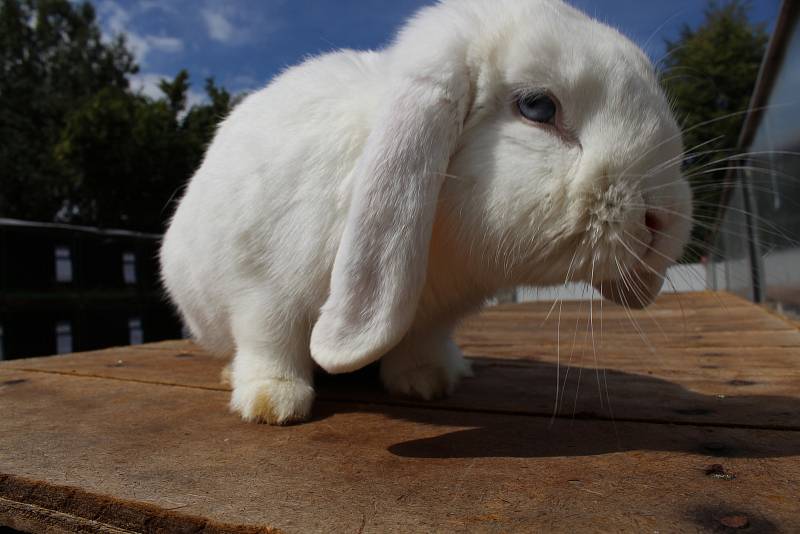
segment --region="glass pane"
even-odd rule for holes
[[[132,318],[128,320],[129,334],[129,344],[134,345],[142,344],[144,341],[144,336],[143,331],[142,322],[140,318]]]
[[[729,290],[750,298],[763,301],[782,312],[800,317],[800,107],[797,96],[800,92],[800,25],[796,22],[790,32],[782,63],[778,69],[768,98],[750,144],[742,150],[749,158],[742,163],[743,169],[735,176],[736,186],[724,217],[716,245],[719,251],[713,273],[716,288]]]
[[[763,289],[762,299],[784,313],[800,316],[800,181],[800,106],[797,99],[800,94],[800,26],[796,22],[789,39],[783,62],[778,73],[763,116],[749,150],[754,155],[747,163],[746,179],[751,186],[753,200],[751,209],[754,213],[755,241],[758,253],[756,266]]]
[[[135,284],[137,280],[136,265],[136,257],[134,253],[126,252],[122,254],[123,270],[123,279],[126,284],[131,285]]]
[[[68,321],[60,321],[56,323],[55,331],[56,337],[56,352],[59,354],[71,353],[73,350],[73,344],[71,323]]]
[[[713,289],[728,291],[734,293],[751,300],[755,297],[752,277],[750,247],[751,241],[745,214],[744,191],[742,185],[737,181],[725,210],[715,246],[714,265],[712,271]]]
[[[55,248],[55,274],[57,282],[68,283],[73,281],[73,277],[71,253],[69,247],[63,246],[59,246]]]

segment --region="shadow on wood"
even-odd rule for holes
[[[541,457],[598,455],[631,450],[676,451],[720,457],[758,458],[800,455],[800,432],[781,433],[766,441],[739,437],[732,429],[800,430],[800,398],[743,394],[722,396],[700,394],[667,380],[615,370],[560,369],[562,393],[559,414],[554,418],[556,365],[529,361],[524,368],[504,367],[484,358],[476,363],[476,377],[465,380],[456,396],[438,401],[426,402],[389,396],[381,390],[375,366],[350,375],[318,375],[319,401],[315,407],[315,420],[323,420],[336,413],[357,412],[377,413],[429,426],[473,428],[443,433],[435,437],[398,443],[388,448],[394,455],[420,458]],[[670,425],[690,425],[698,429],[692,436],[671,432]],[[669,426],[646,432],[628,423],[665,423]],[[591,425],[591,434],[573,424],[582,420],[603,420],[603,425]],[[729,386],[743,390],[759,385],[754,382],[738,382]],[[516,398],[502,398],[516,390],[527,392]],[[420,410],[399,411],[401,406],[424,408]]]

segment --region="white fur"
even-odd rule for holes
[[[470,368],[449,337],[458,320],[499,289],[521,284],[554,284],[570,279],[592,281],[612,298],[626,303],[641,291],[643,305],[660,289],[658,274],[680,253],[689,236],[690,194],[677,165],[658,167],[683,151],[679,132],[646,55],[619,33],[557,0],[444,0],[413,17],[390,47],[380,52],[340,51],[311,59],[282,73],[266,88],[247,97],[221,125],[200,169],[192,179],[165,236],[161,255],[164,283],[195,337],[213,352],[234,353],[232,407],[246,419],[280,423],[307,418],[313,398],[313,360],[332,373],[352,370],[383,357],[381,378],[390,390],[428,398],[448,393]],[[520,91],[549,90],[562,103],[557,129],[526,123],[515,111],[514,102]],[[652,236],[643,223],[646,210],[658,216],[663,233],[647,248]],[[620,271],[641,281],[640,291],[625,291]]]

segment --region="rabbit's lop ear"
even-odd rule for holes
[[[333,266],[329,297],[313,330],[311,338],[311,352],[315,361],[328,372],[337,373],[356,370],[378,359],[404,336],[413,321],[426,276],[428,251],[439,191],[466,114],[468,82],[466,73],[429,77],[404,76],[390,85],[391,92],[354,170],[354,189],[344,231]]]

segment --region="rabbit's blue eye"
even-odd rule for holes
[[[553,99],[544,94],[531,94],[519,98],[517,105],[520,112],[523,117],[534,122],[550,124],[554,123],[557,110],[557,106]]]

